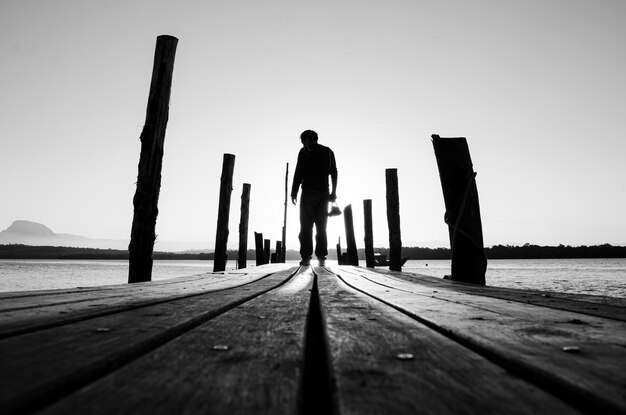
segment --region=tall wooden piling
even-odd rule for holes
[[[214,272],[224,271],[226,266],[227,258],[227,253],[226,253],[229,231],[228,227],[231,195],[233,189],[232,185],[234,170],[235,156],[231,154],[224,154],[222,172],[220,182],[220,190],[218,214],[214,260]]]
[[[462,137],[454,138],[443,138],[437,135],[432,135],[432,139],[443,191],[446,212],[445,221],[448,225],[452,253],[451,270],[451,280],[460,281],[484,285],[487,265],[487,259],[484,253],[483,238],[478,196],[473,167],[466,138]]]
[[[255,236],[255,253],[256,265],[259,266],[264,264],[264,254],[263,239],[263,235],[264,234],[255,232],[254,234]]]
[[[374,251],[373,242],[373,230],[372,207],[372,199],[367,199],[363,201],[364,213],[364,241],[365,249],[366,267],[373,268],[375,267]]]
[[[395,271],[401,271],[402,264],[401,253],[402,249],[401,236],[399,204],[399,195],[397,169],[386,169],[386,192],[387,214],[389,233],[389,269]]]
[[[249,212],[249,208],[251,185],[244,182],[241,197],[241,211],[239,227],[239,239],[238,262],[238,269],[246,268],[247,264],[247,250],[248,234]]]
[[[289,167],[289,163],[286,163],[285,185],[284,188],[284,219],[282,231],[282,242],[281,247],[280,254],[276,253],[280,258],[278,262],[285,263],[286,261],[286,236],[287,218],[288,196],[288,187]]]
[[[346,235],[346,239],[348,263],[350,265],[358,266],[359,262],[354,231],[352,208],[350,204],[344,208],[344,220]]]
[[[129,283],[151,281],[152,259],[154,244],[156,238],[155,229],[158,212],[158,203],[161,181],[161,176],[164,141],[168,118],[171,87],[175,55],[178,39],[171,36],[157,36],[151,82],[144,126],[140,137],[141,143],[141,148],[136,191],[133,199],[134,211],[129,248]]]

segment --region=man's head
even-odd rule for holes
[[[305,130],[300,136],[302,144],[305,146],[315,143],[317,143],[318,139],[318,136],[316,132],[312,130]]]

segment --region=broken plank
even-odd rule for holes
[[[76,322],[0,340],[0,365],[3,369],[0,375],[0,414],[38,409],[109,373],[205,322],[274,288],[289,280],[297,268],[293,267],[246,285],[186,298],[181,298]]]

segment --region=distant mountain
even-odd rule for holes
[[[17,236],[21,235],[26,236],[28,235],[36,237],[50,237],[54,236],[54,232],[49,228],[44,225],[34,222],[22,220],[17,220],[12,223],[7,229],[1,232],[0,234],[7,234]]]
[[[121,249],[123,250],[128,248],[128,240],[94,239],[76,235],[56,233],[45,225],[35,222],[23,220],[16,220],[8,228],[0,232],[0,244],[19,244],[35,246],[54,246],[75,247],[109,249]]]
[[[128,250],[129,240],[99,239],[70,234],[56,233],[45,225],[35,222],[24,220],[16,220],[6,229],[0,232],[0,244],[17,244],[35,246],[47,246],[107,249]],[[214,251],[206,247],[213,245],[208,241],[194,242],[180,242],[160,241],[157,239],[155,246],[155,251],[172,252],[179,252],[189,250],[194,250],[189,253],[206,253]]]

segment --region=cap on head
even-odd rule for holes
[[[307,140],[311,142],[316,143],[318,140],[318,136],[316,132],[312,130],[306,130],[301,134],[300,138],[303,140]]]

